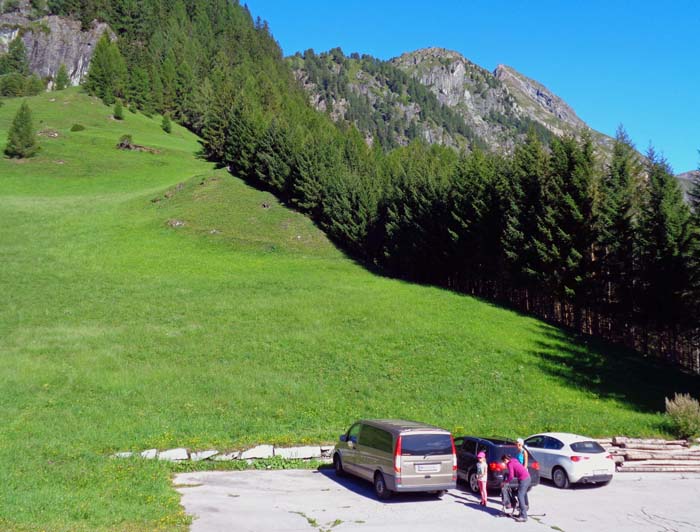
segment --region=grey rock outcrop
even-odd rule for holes
[[[189,455],[187,449],[183,448],[177,448],[173,449],[162,451],[158,454],[158,460],[175,461],[181,461],[189,459]]]
[[[700,171],[694,170],[679,174],[675,177],[679,180],[679,182],[681,189],[684,193],[686,200],[689,200],[688,192],[690,191],[694,179],[700,179]]]
[[[90,61],[96,44],[105,31],[114,39],[114,35],[107,24],[94,21],[88,30],[82,32],[80,22],[60,16],[46,16],[36,19],[30,19],[24,10],[0,15],[0,54],[6,53],[9,43],[19,35],[26,47],[30,70],[42,78],[54,78],[61,64],[65,64],[72,86],[79,84],[87,74]]]
[[[509,117],[516,121],[514,102],[502,84],[488,71],[466,59],[459,53],[439,48],[428,48],[404,54],[390,61],[395,66],[409,74],[431,90],[442,104],[456,110],[472,130],[491,147],[509,152],[516,140],[516,136],[503,123],[494,117]]]
[[[494,76],[505,85],[516,100],[520,110],[534,120],[547,127],[555,133],[560,135],[566,132],[579,131],[587,127],[585,123],[577,116],[573,109],[560,98],[538,82],[525,76],[505,65],[498,65],[494,72]]]

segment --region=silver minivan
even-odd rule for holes
[[[333,462],[336,474],[340,476],[349,473],[373,482],[376,495],[381,499],[387,499],[395,492],[410,492],[429,491],[441,496],[445,491],[456,487],[457,464],[454,443],[450,432],[434,426],[411,421],[389,419],[387,420],[361,420],[353,424],[346,433],[342,434],[333,454]]]

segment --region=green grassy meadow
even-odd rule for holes
[[[175,124],[170,136],[160,129],[160,118],[126,112],[123,123],[111,119],[112,109],[74,89],[29,98],[42,149],[36,158],[24,161],[0,159],[0,355],[0,465],[0,530],[185,530],[188,520],[171,485],[171,474],[181,466],[138,459],[118,460],[108,458],[114,451],[175,448],[234,450],[260,442],[282,444],[329,442],[358,417],[402,417],[434,423],[459,433],[522,436],[545,429],[581,432],[592,435],[664,435],[663,398],[675,391],[699,391],[700,381],[602,344],[579,342],[557,328],[470,297],[377,276],[343,255],[308,218],[197,157],[198,138]],[[5,100],[0,110],[0,147],[4,147],[7,131],[21,100]],[[159,153],[125,152],[114,147],[124,133]],[[74,123],[85,125],[85,131],[70,132]]]

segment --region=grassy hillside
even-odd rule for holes
[[[175,465],[107,458],[113,451],[175,447],[234,449],[257,442],[294,443],[332,440],[356,417],[407,417],[441,425],[461,433],[523,435],[542,429],[572,430],[592,434],[663,435],[663,397],[675,391],[699,391],[699,380],[635,360],[608,347],[578,343],[556,328],[468,297],[375,276],[342,255],[309,220],[196,157],[197,139],[176,125],[171,136],[160,130],[160,119],[125,113],[125,122],[113,121],[110,108],[73,90],[28,99],[42,135],[40,155],[28,161],[0,160],[0,294],[0,337],[2,400],[0,404],[0,530],[175,530],[187,524],[169,480]],[[114,146],[122,133],[132,134],[136,143],[158,149],[158,154],[118,151]],[[9,100],[0,109],[0,146],[20,101]],[[69,131],[76,121],[87,128],[82,132]]]

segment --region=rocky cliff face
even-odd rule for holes
[[[555,133],[559,135],[570,132],[583,130],[588,126],[579,118],[571,107],[541,84],[519,73],[510,67],[503,65],[498,65],[494,72],[494,76],[505,85],[509,93],[514,97],[518,104],[519,110],[549,128]]]
[[[57,16],[45,16],[33,19],[25,8],[17,11],[0,15],[0,54],[6,53],[9,43],[20,34],[27,51],[27,56],[31,71],[43,78],[54,77],[61,65],[65,63],[72,85],[78,85],[87,73],[90,60],[97,42],[106,31],[113,35],[107,24],[94,22],[88,31],[81,31],[80,22]]]
[[[438,48],[429,48],[405,54],[389,62],[416,79],[431,90],[442,104],[455,110],[487,145],[510,151],[518,135],[506,123],[518,120],[514,113],[514,102],[503,86],[491,73],[466,59],[458,53]]]
[[[509,153],[517,143],[523,140],[528,129],[533,127],[542,138],[548,135],[579,134],[589,128],[564,101],[541,84],[524,76],[511,68],[501,65],[493,73],[473,63],[456,52],[438,48],[430,48],[404,54],[385,63],[401,71],[431,91],[439,102],[458,115],[469,130],[489,148]],[[415,119],[422,137],[431,142],[460,147],[466,144],[452,131],[446,132],[438,121],[426,122],[425,103],[407,100],[406,91],[387,81],[386,76],[369,73],[351,66],[349,77],[342,78],[342,70],[329,73],[331,77],[324,80],[324,89],[314,84],[304,83],[311,101],[318,109],[328,110],[329,100],[334,105],[331,114],[332,118],[353,121],[352,102],[337,95],[331,87],[347,85],[349,90],[370,95],[372,108],[381,110],[380,116],[390,114]],[[612,139],[595,131],[590,133],[604,155],[610,152]],[[298,79],[309,81],[303,63],[293,63]],[[362,131],[362,121],[354,121]],[[408,139],[400,138],[398,143],[403,144]]]
[[[679,181],[682,190],[687,198],[687,194],[691,187],[694,179],[700,179],[700,171],[689,171],[680,174],[676,176]]]

